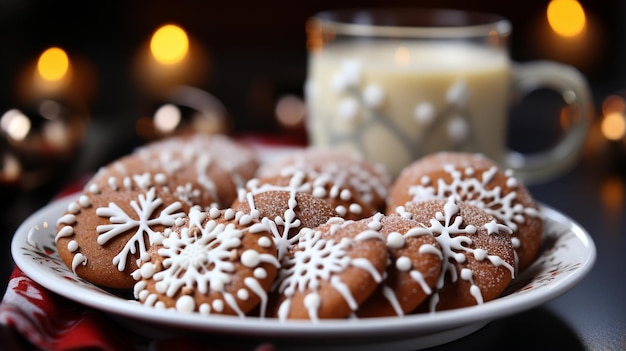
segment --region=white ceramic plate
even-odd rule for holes
[[[596,259],[595,245],[586,230],[566,216],[543,204],[540,209],[544,217],[544,238],[540,256],[522,275],[518,276],[503,297],[477,306],[434,313],[385,318],[326,320],[316,323],[306,321],[294,322],[282,322],[272,319],[262,319],[254,317],[204,316],[198,314],[158,310],[115,295],[75,276],[59,258],[54,241],[56,221],[76,195],[71,195],[53,202],[31,215],[18,229],[13,238],[11,250],[15,263],[27,275],[41,285],[67,298],[107,313],[117,320],[139,332],[155,337],[162,337],[192,333],[212,333],[215,341],[257,344],[266,340],[285,347],[297,345],[299,349],[313,348],[366,350],[384,347],[388,350],[416,349],[434,346],[455,340],[474,332],[493,320],[533,308],[559,296],[579,283],[591,269]]]

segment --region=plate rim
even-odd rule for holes
[[[189,331],[226,332],[236,335],[271,337],[355,337],[365,334],[373,336],[388,335],[409,335],[417,336],[459,327],[463,325],[494,320],[536,307],[558,297],[571,289],[587,276],[595,264],[597,254],[595,243],[587,231],[577,222],[567,215],[545,204],[538,202],[542,215],[562,224],[569,224],[569,230],[586,250],[587,254],[578,267],[561,280],[551,289],[541,289],[499,298],[480,305],[445,311],[413,315],[357,319],[339,319],[323,320],[315,323],[310,321],[293,321],[283,322],[270,318],[226,316],[218,315],[205,316],[153,308],[136,302],[79,286],[82,290],[80,295],[67,288],[76,284],[59,276],[52,275],[44,268],[34,262],[30,257],[21,254],[22,245],[28,245],[28,234],[32,228],[44,221],[44,216],[58,212],[59,216],[69,202],[81,193],[73,193],[56,199],[33,213],[18,227],[11,240],[11,251],[15,264],[28,277],[43,287],[77,303],[108,313],[146,323],[174,327]],[[56,216],[51,224],[56,227]]]

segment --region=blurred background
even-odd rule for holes
[[[210,115],[202,128],[225,130],[234,134],[256,133],[271,137],[304,140],[302,101],[307,61],[305,25],[307,18],[322,10],[359,7],[439,7],[493,12],[507,17],[512,23],[511,51],[513,59],[521,62],[540,59],[556,60],[577,67],[589,80],[596,105],[595,129],[590,136],[585,165],[605,169],[616,177],[623,191],[626,144],[623,130],[626,93],[626,5],[623,0],[578,1],[584,12],[584,31],[574,35],[561,35],[547,19],[548,0],[505,1],[485,0],[466,1],[442,0],[384,1],[319,0],[314,2],[282,1],[249,2],[241,1],[225,2],[180,0],[126,1],[72,1],[2,0],[0,6],[0,114],[3,118],[0,163],[2,276],[5,286],[11,270],[9,243],[16,228],[25,218],[66,188],[94,170],[155,136],[149,118],[166,98],[159,87],[176,79],[211,96],[204,100]],[[187,36],[192,57],[181,64],[177,77],[171,77],[146,57],[149,43],[155,31],[167,24],[176,24]],[[65,77],[54,83],[32,79],[46,52],[57,68],[59,60],[70,68],[70,78]],[[19,121],[22,115],[42,134],[17,143],[6,138],[12,127],[7,121]],[[512,148],[531,152],[543,143],[542,133],[527,134],[510,132]],[[514,114],[511,130],[523,130],[544,116],[527,115],[522,105]],[[44,121],[57,118],[64,119],[64,125],[49,127]],[[560,125],[543,132],[546,140],[554,140],[549,134],[558,133]],[[528,99],[544,100],[551,97],[539,94]],[[603,122],[609,124],[603,128],[614,134],[602,133]],[[44,105],[41,96],[53,98]],[[557,113],[560,103],[554,102]],[[193,105],[190,110],[203,109]]]

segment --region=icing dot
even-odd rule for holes
[[[397,232],[391,232],[387,237],[387,245],[389,248],[396,249],[403,247],[405,243],[405,240],[403,235]]]
[[[456,253],[455,255],[454,253],[454,259],[459,263],[464,263],[466,258],[464,254],[460,253]]]
[[[313,196],[318,198],[322,198],[326,197],[327,193],[325,189],[326,188],[319,186],[321,187],[315,187],[312,193]]]
[[[224,213],[224,218],[228,220],[231,220],[236,217],[235,216],[236,214],[234,210],[229,208],[230,209],[226,209]]]
[[[212,306],[214,310],[218,312],[222,312],[224,307],[224,302],[221,300],[215,300],[212,302]]]
[[[350,199],[352,196],[350,190],[346,189],[343,189],[340,194],[340,198],[345,201],[350,200]]]
[[[507,187],[512,188],[513,188],[517,187],[518,183],[516,179],[514,178],[508,178],[506,182]]]
[[[516,249],[520,247],[521,246],[521,242],[520,242],[519,238],[515,237],[512,237],[511,240],[514,248]]]
[[[143,301],[145,301],[149,294],[150,293],[146,290],[143,290],[138,294],[138,298],[142,300]]]
[[[248,290],[242,288],[237,291],[237,296],[240,300],[244,300],[244,301],[248,299],[249,298],[249,294]]]
[[[265,279],[267,276],[267,271],[263,268],[259,267],[255,269],[253,273],[254,277],[258,279]]]
[[[79,247],[78,243],[74,240],[72,240],[68,243],[67,247],[70,252],[75,252]]]
[[[254,250],[246,250],[241,256],[241,260],[242,264],[248,267],[257,267],[260,262],[260,256],[258,252]]]
[[[337,206],[335,209],[335,210],[339,216],[345,216],[347,214],[347,210],[345,206]]]
[[[108,180],[109,187],[114,190],[118,190],[117,179],[113,177],[110,177]]]
[[[209,209],[209,217],[212,219],[220,218],[219,217],[221,214],[220,210],[218,208],[214,208],[214,207]]]
[[[209,315],[211,310],[210,307],[210,305],[206,303],[204,303],[200,305],[198,310],[201,315]]]
[[[76,214],[77,213],[80,211],[80,208],[78,203],[73,202],[69,204],[67,210],[68,212]]]
[[[100,190],[97,184],[92,184],[88,187],[88,191],[93,194],[97,194],[101,191]]]
[[[239,223],[242,225],[248,225],[252,222],[253,218],[253,217],[247,214],[245,214],[240,218]]]
[[[87,196],[83,195],[79,197],[78,202],[79,203],[81,207],[85,208],[89,206],[90,206],[91,202]]]
[[[155,289],[157,292],[162,294],[166,292],[167,288],[167,284],[163,282],[157,282],[155,285]]]
[[[176,310],[183,312],[193,312],[195,308],[195,301],[191,296],[187,295],[182,295],[176,302]]]
[[[473,279],[472,278],[472,274],[473,274],[472,270],[467,268],[463,268],[460,275],[462,279],[467,280]]]
[[[141,277],[145,278],[149,278],[153,276],[156,270],[154,264],[148,262],[143,264],[140,269]]]
[[[396,261],[396,268],[400,271],[406,271],[410,270],[411,266],[412,266],[411,261],[408,257],[404,256],[400,256]]]
[[[473,253],[475,258],[479,261],[480,261],[484,260],[487,256],[487,251],[483,249],[478,248],[473,251]]]
[[[350,213],[359,214],[362,212],[362,207],[358,204],[351,204],[349,207],[349,211]]]
[[[162,185],[166,183],[167,182],[167,178],[165,174],[161,173],[159,173],[154,176],[154,178],[155,182],[160,185]]]
[[[272,242],[273,241],[269,238],[264,236],[262,237],[260,237],[258,241],[258,245],[262,247],[266,247],[266,248],[271,246]]]

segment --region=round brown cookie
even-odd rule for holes
[[[134,295],[143,304],[159,308],[172,309],[185,312],[198,312],[205,315],[213,314],[236,315],[242,317],[260,305],[261,312],[265,310],[268,299],[267,294],[276,276],[279,264],[275,247],[268,227],[249,215],[230,209],[221,209],[213,208],[205,212],[192,208],[184,224],[173,227],[158,239],[149,251],[151,258],[132,274],[138,283],[134,286]]]
[[[417,309],[421,311],[445,310],[481,304],[499,297],[514,277],[514,252],[510,236],[511,230],[506,226],[497,222],[494,218],[478,207],[462,202],[457,201],[453,196],[446,200],[431,200],[408,204],[397,209],[397,214],[414,220],[435,237],[441,249],[443,266],[434,291],[430,298]]]
[[[130,157],[138,158],[144,162],[146,170],[163,172],[169,175],[174,181],[178,181],[185,187],[189,182],[200,185],[201,194],[203,198],[209,197],[215,200],[219,207],[226,207],[235,200],[237,189],[244,186],[246,181],[253,177],[259,165],[255,155],[250,149],[227,136],[219,134],[212,135],[200,134],[174,136],[150,143],[136,149]],[[205,206],[211,205],[204,201],[198,205]]]
[[[277,280],[270,295],[268,314],[281,320],[296,319],[309,319],[313,321],[329,318],[344,318],[355,312],[361,303],[367,299],[382,280],[388,257],[384,237],[364,220],[350,222],[338,217],[314,229],[306,228],[301,231],[297,245],[292,248],[285,257],[279,270]]]
[[[384,209],[385,201],[391,181],[391,177],[382,165],[375,164],[356,154],[316,148],[309,148],[297,151],[282,159],[272,163],[261,166],[257,175],[258,180],[257,186],[261,187],[265,184],[285,186],[292,184],[297,187],[299,191],[310,192],[316,197],[323,199],[331,205],[341,217],[349,219],[359,219],[368,217]]]
[[[537,204],[526,187],[514,177],[510,170],[503,170],[493,161],[480,154],[456,152],[440,152],[423,158],[404,169],[390,190],[387,209],[387,213],[393,213],[396,207],[407,203],[432,199],[445,199],[449,196],[455,196],[459,199],[479,207],[513,230],[512,238],[517,258],[516,268],[521,271],[530,265],[536,257],[542,238],[542,217]]]
[[[162,174],[145,173],[122,177],[100,177],[89,182],[84,191],[76,200],[70,203],[66,211],[57,221],[57,233],[55,238],[58,252],[65,264],[79,276],[97,285],[113,288],[131,288],[135,283],[129,274],[138,268],[137,261],[148,259],[147,250],[152,244],[156,235],[184,218],[189,206],[169,190],[170,183],[167,177]]]
[[[360,317],[402,316],[415,310],[432,292],[440,275],[442,267],[442,255],[439,245],[431,232],[426,230],[415,221],[399,216],[385,216],[379,214],[374,216],[370,225],[379,230],[386,238],[387,248],[389,252],[389,259],[385,278],[372,295],[359,308],[356,314]]]
[[[336,212],[324,201],[315,197],[310,194],[284,190],[270,190],[256,193],[241,191],[238,197],[230,207],[235,210],[250,214],[254,217],[259,219],[270,227],[274,237],[274,241],[278,251],[278,256],[280,260],[286,253],[298,240],[298,233],[303,228],[313,228],[326,222],[330,219],[337,216]]]

